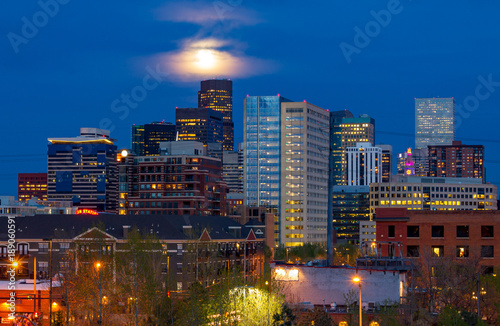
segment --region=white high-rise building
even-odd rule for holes
[[[372,183],[377,183],[382,182],[382,149],[379,147],[374,147],[368,142],[356,143],[356,147],[347,147],[346,150],[347,172],[347,185],[352,186],[369,185]]]
[[[245,196],[247,205],[263,207],[276,215],[274,228],[276,245],[282,244],[288,247],[299,246],[309,242],[327,243],[328,189],[330,142],[330,112],[307,102],[293,102],[279,96],[248,96],[245,100],[244,108],[245,116],[244,133],[245,145]]]

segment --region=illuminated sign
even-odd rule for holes
[[[90,209],[77,209],[75,213],[75,214],[80,215],[84,214],[85,215],[98,215],[98,212],[94,210]]]

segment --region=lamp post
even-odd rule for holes
[[[102,324],[102,308],[103,304],[102,289],[101,278],[101,274],[100,270],[101,264],[102,263],[98,262],[96,264],[95,262],[95,267],[98,273],[98,284],[100,301],[99,306],[99,319],[98,323],[101,324]]]
[[[51,326],[52,324],[52,242],[53,238],[47,238],[42,240],[47,241],[49,241],[50,245],[49,246],[49,325]]]
[[[270,324],[270,294],[271,296],[270,286],[268,286],[267,303],[268,303],[267,306],[267,325],[269,326]],[[267,281],[264,283],[267,285],[269,285],[269,282]]]
[[[359,287],[359,326],[362,326],[362,299],[361,284],[361,280],[359,277],[355,277],[351,280],[355,283],[358,283]]]

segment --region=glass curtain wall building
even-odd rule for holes
[[[244,161],[246,201],[247,206],[263,207],[267,208],[269,212],[276,215],[276,225],[279,229],[280,182],[281,126],[281,103],[291,101],[281,96],[247,96],[244,101],[244,145],[246,150]]]
[[[247,205],[265,207],[275,214],[275,242],[290,247],[299,246],[306,242],[315,242],[326,243],[327,234],[328,186],[330,134],[330,112],[306,102],[293,102],[280,96],[248,96],[245,100],[245,128],[244,132],[246,153],[245,158],[245,188]]]
[[[455,98],[415,98],[415,149],[425,149],[430,145],[451,145],[455,138],[456,129],[455,122]]]

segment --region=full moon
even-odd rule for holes
[[[203,49],[197,52],[196,56],[198,60],[197,64],[202,68],[211,68],[215,63],[215,58],[211,50]]]

